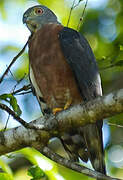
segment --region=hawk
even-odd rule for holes
[[[56,113],[65,109],[73,105],[86,102],[95,98],[102,95],[101,81],[96,62],[94,55],[89,44],[85,38],[78,32],[70,28],[66,27],[59,23],[55,14],[48,8],[42,5],[38,5],[30,8],[24,13],[23,18],[23,23],[26,23],[27,27],[31,31],[32,35],[31,39],[29,41],[29,72],[31,84],[35,94],[40,104],[43,113]],[[98,121],[97,123],[93,124],[89,124],[84,127],[80,127],[77,129],[73,129],[68,132],[61,135],[61,140],[65,149],[69,156],[73,160],[78,160],[80,158],[86,162],[90,159],[91,162],[94,169],[104,174],[106,173],[104,159],[104,154],[102,138],[102,121]]]

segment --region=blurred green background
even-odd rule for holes
[[[79,31],[88,39],[97,60],[102,80],[103,93],[105,94],[123,87],[123,0],[88,0],[88,4]],[[73,0],[39,0],[35,1],[25,0],[0,0],[0,77],[13,58],[22,48],[26,42],[30,33],[29,33],[27,29],[22,23],[22,16],[25,10],[30,7],[39,3],[47,6],[57,14],[59,21],[63,23],[66,26]],[[70,180],[79,179],[92,179],[58,165],[45,157],[35,150],[33,149],[27,148],[0,158],[0,166],[1,168],[0,179],[13,179],[17,180],[24,179],[22,180],[36,179]],[[106,155],[106,161],[107,171],[109,175],[123,179],[123,114],[121,114],[104,121],[104,143]],[[28,48],[12,67],[8,74],[0,85],[0,94],[11,93],[29,83],[28,76]],[[38,103],[32,93],[27,93],[29,94],[15,96],[22,111],[21,117],[25,119],[28,122],[40,116],[41,114]],[[85,0],[79,2],[79,4],[72,12],[71,18],[68,26],[76,29],[85,5]],[[6,122],[8,118],[8,114],[0,110],[0,126],[2,130],[5,126]],[[7,128],[11,128],[20,125],[11,117],[9,117]],[[51,142],[58,152],[64,153],[58,141]],[[27,169],[33,165],[38,165],[30,170]],[[38,173],[43,175],[40,177],[34,177]],[[90,162],[86,166],[91,167]],[[76,4],[80,1],[76,0]],[[38,169],[39,166],[42,169]]]

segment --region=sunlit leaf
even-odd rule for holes
[[[2,100],[6,100],[4,101],[9,102],[9,98],[11,98],[11,95],[9,94],[2,94],[1,96],[0,94],[0,99]]]
[[[3,170],[4,171],[8,174],[10,174],[12,177],[13,174],[11,169],[5,161],[0,158],[0,166]]]
[[[123,51],[123,45],[120,45],[120,50]]]
[[[77,180],[81,179],[85,179],[84,180],[88,179],[88,180],[92,178],[89,178],[80,173],[78,173],[72,170],[58,164],[48,158],[42,154],[38,151],[34,149],[30,148],[25,148],[19,151],[18,152],[22,153],[25,157],[26,158],[31,162],[36,165],[37,165],[46,173],[47,177],[51,180],[57,180],[61,179],[64,180],[68,179],[72,180],[79,179]]]
[[[0,173],[0,180],[14,180],[11,175],[10,175],[6,173]]]
[[[47,179],[46,175],[45,174],[41,168],[39,166],[35,165],[36,166],[31,166],[33,167],[29,168],[28,173],[28,175],[34,178],[31,180],[39,180],[43,178],[44,180],[44,178]]]

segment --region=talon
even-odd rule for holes
[[[64,107],[64,111],[65,110],[70,107],[71,103],[72,103],[72,99],[69,99],[66,103]]]
[[[71,103],[72,103],[72,99],[69,99],[66,103],[64,107],[65,108],[54,108],[53,111],[52,111],[54,115],[59,112],[63,110],[65,110],[70,107]]]
[[[63,110],[63,108],[54,108],[53,111],[54,116],[57,112],[59,112]]]

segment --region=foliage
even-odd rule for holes
[[[1,169],[5,172],[0,173],[0,179],[3,180],[13,180],[13,174],[10,167],[1,159],[3,158],[0,158],[0,166],[3,168]]]
[[[37,164],[42,170],[42,172],[45,172],[47,178],[51,180],[58,180],[59,178],[64,179],[69,179],[74,180],[75,178],[79,179],[82,178],[86,179],[86,176],[83,175],[79,173],[73,171],[69,169],[57,164],[43,155],[41,153],[34,149],[28,148],[24,148],[26,149],[23,149],[17,152],[23,154],[31,163],[36,165],[37,168]]]
[[[0,173],[0,179],[3,180],[13,180],[13,179],[9,174],[5,173]]]
[[[28,171],[28,175],[34,178],[30,179],[32,180],[42,180],[40,179],[46,180],[47,178],[45,174],[38,166],[35,165],[31,167],[30,168]]]

